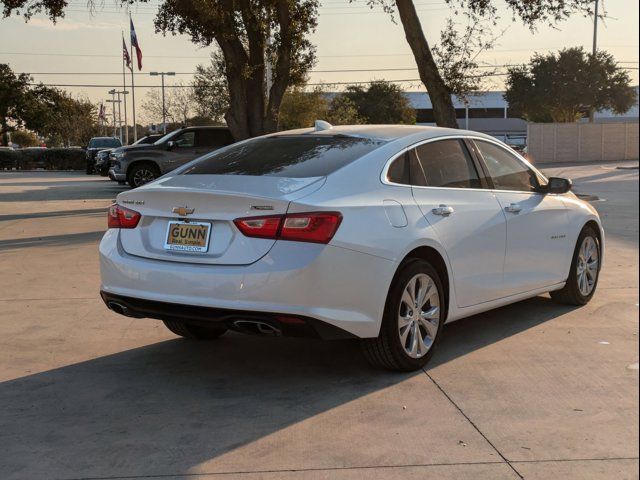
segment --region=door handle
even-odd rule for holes
[[[511,213],[518,214],[522,209],[522,207],[517,204],[513,203],[511,203],[511,204],[506,207],[505,206],[505,211]]]
[[[449,206],[442,204],[438,207],[432,209],[432,214],[440,216],[447,217],[453,213],[454,213],[454,208]]]

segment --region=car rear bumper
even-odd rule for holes
[[[259,334],[254,325],[269,325],[269,329],[262,328],[261,333],[265,335],[280,335],[296,337],[304,337],[328,339],[343,339],[354,338],[353,334],[334,326],[316,319],[299,315],[291,316],[286,314],[268,313],[261,313],[243,310],[235,310],[170,303],[122,296],[101,291],[101,297],[108,308],[118,313],[129,317],[140,318],[152,318],[162,320],[180,320],[202,325],[220,324],[229,329],[244,333]]]
[[[243,315],[259,316],[276,321],[278,316],[291,316],[304,319],[318,335],[326,338],[334,335],[319,332],[318,321],[359,337],[376,337],[378,333],[388,290],[396,268],[395,262],[367,254],[329,245],[281,241],[276,242],[270,252],[255,263],[243,266],[190,264],[136,257],[125,253],[119,241],[119,230],[112,229],[106,233],[100,245],[100,260],[103,298],[123,298],[139,316],[162,318],[163,310],[171,318],[182,318],[183,312],[197,312],[190,320],[229,322]],[[151,309],[141,305],[146,301],[152,301]],[[285,333],[291,330],[279,325]]]

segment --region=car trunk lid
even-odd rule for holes
[[[121,245],[127,253],[137,256],[175,262],[230,265],[243,265],[255,262],[267,253],[276,241],[271,239],[245,237],[234,224],[233,220],[241,217],[285,214],[290,202],[320,188],[325,177],[299,178],[235,175],[176,175],[118,195],[117,203],[140,213],[142,217],[136,229],[121,229],[120,234]],[[185,223],[193,225],[179,232],[187,236],[192,228],[207,230],[207,239],[199,239],[206,243],[206,248],[195,247],[203,251],[172,250],[176,245],[168,245],[170,227],[181,226]]]

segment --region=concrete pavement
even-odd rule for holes
[[[307,479],[557,479],[638,479],[638,170],[617,170],[618,163],[580,166],[553,166],[547,173],[572,177],[577,192],[597,195],[607,234],[607,257],[598,291],[590,305],[577,309],[559,306],[543,296],[451,324],[426,371],[401,375],[370,369],[353,342],[250,337],[231,333],[212,343],[195,343],[176,338],[157,321],[127,319],[106,310],[98,296],[97,244],[106,224],[104,209],[124,186],[80,174],[42,172],[0,173],[0,479],[176,478]]]

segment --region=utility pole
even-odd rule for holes
[[[593,37],[592,56],[592,61],[595,61],[597,50],[597,30],[598,26],[599,4],[599,0],[595,0],[594,15]],[[589,122],[592,123],[594,122],[595,110],[592,106],[589,111]]]
[[[163,134],[166,134],[166,117],[165,94],[165,84],[164,79],[165,75],[168,76],[175,76],[175,72],[150,72],[150,76],[161,76],[161,85],[162,107],[162,114],[163,130]]]

